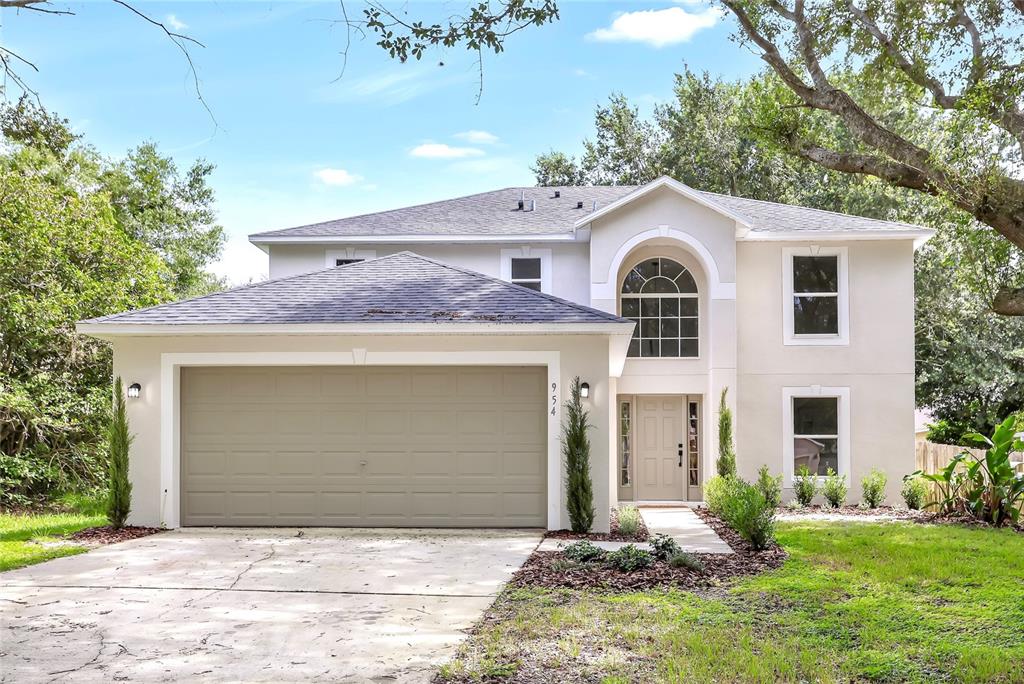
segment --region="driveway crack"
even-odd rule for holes
[[[271,545],[269,553],[263,557],[254,560],[249,563],[247,567],[240,572],[228,588],[228,590],[233,590],[243,576],[253,569],[258,564],[269,560],[273,558],[276,552],[276,545],[272,544]]]

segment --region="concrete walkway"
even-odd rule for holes
[[[651,535],[665,534],[674,538],[682,550],[691,553],[706,553],[729,554],[733,553],[729,545],[716,534],[714,530],[703,521],[688,507],[661,508],[657,507],[641,507],[640,512]],[[544,551],[556,551],[571,541],[546,538],[537,550]],[[610,541],[595,541],[595,545],[608,551],[619,550],[629,542]],[[650,549],[649,543],[635,543],[639,548]]]

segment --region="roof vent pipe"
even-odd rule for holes
[[[556,198],[560,198],[561,195],[559,190],[555,190],[554,193],[554,197]]]
[[[584,202],[583,201],[579,201],[578,200],[576,209],[582,209],[584,204]]]
[[[596,201],[597,200],[593,201],[593,205],[592,211],[594,211],[596,212],[598,202]]]
[[[519,199],[517,205],[517,207],[520,211],[524,209],[525,200],[523,199]]]
[[[521,200],[521,209],[524,211],[533,211],[535,208],[535,200]]]

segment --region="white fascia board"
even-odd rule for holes
[[[752,225],[749,218],[707,198],[688,186],[667,176],[661,176],[631,193],[576,221],[575,226],[579,228],[617,210],[625,205],[643,197],[658,189],[665,187],[669,188],[699,204],[727,217],[744,226],[750,227]]]
[[[117,323],[77,323],[76,330],[80,333],[100,338],[132,336],[192,336],[215,335],[456,335],[464,334],[485,335],[625,334],[627,330],[631,336],[634,324],[630,321],[619,322],[610,321],[589,323],[463,323],[455,322],[423,323],[375,323],[303,324],[139,324]]]
[[[812,241],[816,242],[823,241],[892,240],[914,240],[916,248],[932,237],[936,232],[931,229],[922,228],[914,230],[898,230],[813,231],[809,230],[801,231],[749,231],[741,236],[737,234],[737,241],[780,241],[793,242]]]
[[[258,234],[248,236],[249,242],[259,247],[272,244],[341,244],[356,243],[365,244],[369,243],[380,244],[419,244],[424,243],[437,244],[460,243],[512,243],[535,242],[572,242],[577,240],[575,232],[553,234],[495,235],[398,235],[384,236],[380,235],[312,236],[262,236]]]

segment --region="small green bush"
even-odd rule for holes
[[[827,471],[826,478],[822,487],[822,494],[825,499],[827,508],[840,508],[845,504],[848,492],[848,489],[845,475],[841,476],[836,473],[833,469],[829,468]]]
[[[774,540],[775,528],[775,509],[768,506],[763,495],[754,487],[740,480],[735,495],[729,500],[726,510],[726,520],[741,536],[752,544],[756,550],[763,550]]]
[[[799,468],[794,478],[794,493],[796,500],[800,506],[809,506],[819,491],[819,487],[817,476],[810,471],[806,465]]]
[[[654,558],[651,553],[632,544],[627,544],[618,550],[608,553],[605,558],[609,565],[622,572],[632,572],[649,567],[653,562]]]
[[[563,553],[569,560],[581,563],[585,563],[598,560],[605,556],[605,551],[587,540],[581,540],[568,545],[563,549]]]
[[[686,568],[698,572],[704,572],[705,568],[701,560],[694,555],[683,551],[678,552],[668,557],[668,564],[674,568]]]
[[[874,468],[861,480],[862,488],[862,503],[868,508],[873,509],[880,506],[885,497],[885,490],[887,482],[887,475],[882,471]]]
[[[682,551],[675,539],[668,535],[658,533],[649,542],[654,556],[659,560],[665,561],[674,555]]]
[[[629,537],[635,537],[639,531],[642,521],[640,513],[637,507],[633,506],[621,506],[617,512],[617,525],[618,531],[621,535]]]
[[[927,493],[927,487],[924,481],[921,477],[912,474],[904,477],[901,489],[901,495],[908,509],[913,510],[920,510],[924,505],[925,498]]]
[[[781,505],[782,476],[772,476],[766,464],[762,465],[759,471],[757,480],[755,485],[765,499],[767,505],[772,508],[777,508]]]
[[[705,483],[704,492],[705,503],[711,513],[725,520],[726,514],[725,508],[728,500],[734,497],[740,480],[734,477],[730,477],[714,476]]]

